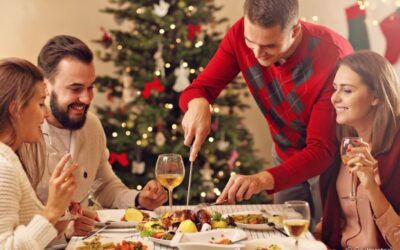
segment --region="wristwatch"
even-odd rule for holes
[[[134,202],[134,204],[136,208],[141,209],[142,208],[139,202],[140,191],[136,196]]]

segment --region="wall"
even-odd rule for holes
[[[112,28],[117,27],[111,15],[98,12],[107,5],[109,1],[93,0],[30,0],[0,0],[0,32],[2,39],[0,39],[0,58],[12,56],[25,58],[35,63],[39,51],[48,38],[58,34],[69,34],[80,38],[94,50],[98,48],[91,40],[101,37],[100,27]],[[318,23],[328,26],[346,37],[348,32],[344,8],[355,3],[357,0],[338,0],[334,1],[308,0],[300,0],[301,10],[301,16],[311,21],[313,16],[318,16]],[[400,0],[370,0],[370,5],[367,12],[367,21],[372,49],[380,53],[384,53],[386,43],[382,33],[376,24],[390,13],[394,11],[396,6],[400,6]],[[245,101],[252,107],[245,114],[247,126],[254,135],[256,146],[259,150],[259,155],[270,161],[271,141],[266,123],[251,97]],[[218,15],[230,18],[231,24],[242,15],[242,8],[244,0],[216,0],[216,3],[226,6]],[[113,72],[112,66],[96,61],[97,73],[102,74],[109,74]],[[100,95],[96,95],[95,104],[104,103],[104,98]],[[400,63],[396,64],[396,69],[400,73]],[[221,30],[225,30],[227,26],[221,26]]]

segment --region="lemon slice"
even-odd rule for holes
[[[178,230],[182,232],[183,233],[194,233],[198,232],[197,228],[193,221],[192,221],[188,219],[181,222],[178,228]]]
[[[129,222],[139,222],[143,220],[143,215],[141,211],[135,208],[129,208],[125,210],[124,219]]]

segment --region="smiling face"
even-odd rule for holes
[[[36,143],[40,141],[42,133],[40,127],[48,113],[47,109],[44,102],[47,94],[46,87],[45,83],[39,81],[35,86],[35,93],[33,97],[29,101],[27,105],[21,109],[18,118],[16,122],[16,129],[17,141],[22,143]]]
[[[49,122],[55,126],[62,128],[74,130],[79,129],[84,125],[86,119],[86,115],[93,97],[93,90],[95,78],[95,69],[93,63],[87,64],[71,57],[66,57],[60,61],[57,67],[57,71],[51,84],[46,80],[49,84],[51,90],[50,95],[50,101],[51,115],[49,118]]]
[[[249,19],[245,17],[244,22],[244,30],[245,42],[248,47],[252,50],[258,62],[263,66],[267,67],[277,62],[281,59],[285,59],[290,54],[288,54],[290,47],[294,44],[295,38],[297,34],[294,29],[299,29],[298,25],[294,28],[289,28],[282,30],[281,26],[277,24],[271,27],[263,27],[252,23]]]
[[[336,120],[338,124],[351,126],[357,130],[363,129],[367,126],[372,126],[372,122],[375,114],[374,112],[374,108],[378,103],[378,99],[368,88],[362,81],[359,75],[347,66],[341,64],[336,74],[334,81],[334,86],[335,90],[331,98],[331,101],[336,111],[337,116]]]

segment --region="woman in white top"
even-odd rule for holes
[[[46,89],[41,72],[32,64],[25,60],[14,58],[0,60],[0,195],[1,199],[0,206],[0,249],[43,249],[62,231],[63,223],[58,221],[70,204],[72,196],[76,188],[75,180],[72,174],[77,166],[75,165],[63,171],[64,164],[68,161],[69,155],[64,156],[51,176],[49,183],[49,192],[47,205],[43,206],[35,194],[28,176],[16,153],[22,143],[37,143],[42,135],[39,125],[43,122],[47,112],[44,103],[46,96]],[[41,172],[38,167],[37,172]]]

